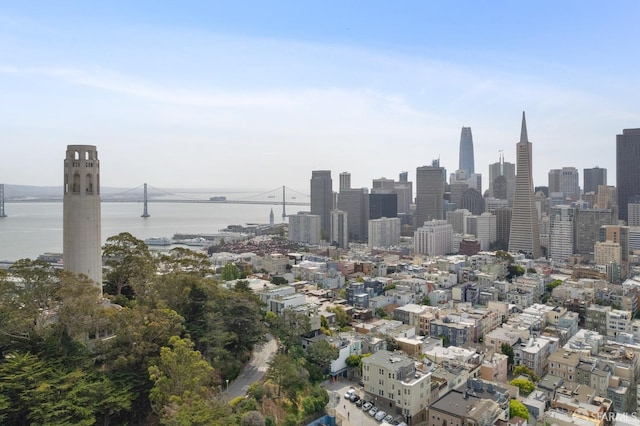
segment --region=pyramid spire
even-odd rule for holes
[[[520,142],[528,142],[528,136],[527,132],[526,123],[525,113],[523,110],[522,117],[522,122],[521,133]]]

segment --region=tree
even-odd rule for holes
[[[307,349],[306,358],[311,362],[317,365],[325,372],[328,370],[332,361],[337,359],[339,355],[339,349],[330,344],[327,340],[322,340],[311,343]]]
[[[440,334],[439,336],[438,334],[438,338],[442,339],[443,345],[445,347],[449,346],[450,340],[448,336],[444,334]]]
[[[271,325],[272,332],[280,341],[284,348],[285,352],[289,352],[295,345],[300,345],[302,340],[301,336],[307,334],[311,331],[311,327],[310,318],[304,313],[288,308],[282,312],[280,316],[269,316],[268,320]]]
[[[507,279],[511,280],[512,279],[516,277],[524,275],[525,271],[523,267],[519,265],[510,264],[507,268],[508,272]]]
[[[511,381],[510,384],[519,388],[521,393],[525,396],[529,395],[534,389],[535,391],[535,384],[529,380],[525,379],[516,378]]]
[[[546,286],[546,288],[547,292],[551,293],[553,290],[555,288],[559,286],[563,283],[563,281],[559,279],[549,282]]]
[[[516,377],[520,375],[524,375],[529,377],[533,382],[537,382],[539,380],[538,378],[533,371],[526,366],[522,365],[520,365],[515,367],[513,371],[513,375]]]
[[[339,306],[335,306],[333,309],[329,309],[327,310],[336,314],[336,319],[339,327],[341,328],[350,326],[351,322],[346,312],[343,307]]]
[[[213,369],[202,357],[198,351],[193,350],[193,343],[188,339],[183,339],[174,335],[169,341],[169,347],[162,347],[160,354],[160,359],[149,367],[149,375],[154,384],[149,397],[157,413],[163,412],[165,406],[176,396],[180,398],[184,396],[198,395],[204,397],[213,381]]]
[[[224,281],[230,281],[238,279],[240,276],[240,272],[238,268],[235,264],[231,263],[226,263],[228,264],[224,265],[221,271],[221,280]]]
[[[242,426],[265,426],[265,420],[262,414],[258,411],[249,411],[243,416],[242,421]]]
[[[507,356],[508,358],[508,363],[509,365],[513,365],[514,361],[514,352],[512,346],[506,343],[502,343],[501,346],[501,353]]]
[[[290,367],[293,365],[294,361],[289,355],[285,354],[276,354],[269,363],[269,368],[267,372],[267,378],[274,382],[278,388],[278,396],[280,396],[282,385],[284,381],[287,374],[291,373]]]
[[[162,254],[159,260],[160,270],[164,273],[179,272],[193,274],[202,277],[211,272],[211,263],[207,255],[202,252],[198,252],[182,247],[177,247],[170,250],[168,254]]]
[[[271,283],[278,285],[284,285],[288,284],[288,281],[283,277],[279,276],[275,276],[271,278]]]
[[[0,278],[0,333],[0,347],[6,352],[17,350],[34,350],[34,346],[40,344],[47,336],[50,331],[50,316],[56,309],[59,303],[57,294],[61,284],[58,278],[58,273],[50,264],[40,261],[32,261],[27,258],[14,263],[9,270],[12,280],[4,273]]]
[[[104,275],[105,287],[105,292],[119,297],[122,293],[130,299],[134,298],[137,293],[144,293],[146,282],[152,277],[156,267],[147,245],[129,233],[124,232],[115,236],[109,237],[103,247],[103,263],[107,269]]]
[[[515,399],[511,399],[509,403],[509,417],[512,418],[517,416],[527,420],[529,419],[529,413],[525,405]]]

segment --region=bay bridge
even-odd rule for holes
[[[148,203],[199,203],[275,205],[282,206],[282,217],[286,217],[286,206],[310,206],[310,199],[309,195],[284,186],[257,193],[249,191],[217,191],[214,196],[205,197],[213,191],[201,190],[185,190],[179,193],[175,192],[181,190],[168,190],[152,187],[146,184],[118,193],[102,193],[101,202],[144,202],[142,217],[149,217],[148,208]]]
[[[101,202],[129,202],[144,203],[142,217],[149,217],[148,203],[200,203],[223,204],[253,204],[282,206],[282,217],[286,217],[286,206],[310,206],[310,195],[284,186],[279,187],[266,191],[245,191],[202,189],[163,189],[153,187],[145,183],[133,188],[118,192],[116,190],[103,187],[101,192]],[[62,196],[27,194],[14,193],[12,197],[7,193],[6,202],[62,202]],[[0,183],[0,217],[6,217],[5,210],[5,185]]]

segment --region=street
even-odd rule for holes
[[[257,346],[256,347],[250,361],[245,367],[237,378],[228,384],[228,389],[225,390],[222,395],[230,400],[239,396],[243,396],[250,385],[261,380],[268,370],[268,364],[277,351],[278,345],[277,340],[270,335],[266,335],[267,341]]]

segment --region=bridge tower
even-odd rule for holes
[[[63,232],[63,261],[65,270],[78,274],[83,274],[92,280],[102,293],[101,213],[100,206],[100,173],[98,156],[96,146],[88,145],[68,145],[64,162]]]
[[[282,189],[282,218],[286,218],[286,202],[285,191],[285,187],[283,184]]]
[[[144,183],[144,198],[143,205],[144,205],[143,209],[143,213],[141,216],[142,218],[146,218],[150,217],[150,216],[148,212],[148,206],[147,187],[147,183]]]
[[[7,217],[5,213],[5,207],[4,188],[4,184],[0,184],[0,218]]]

